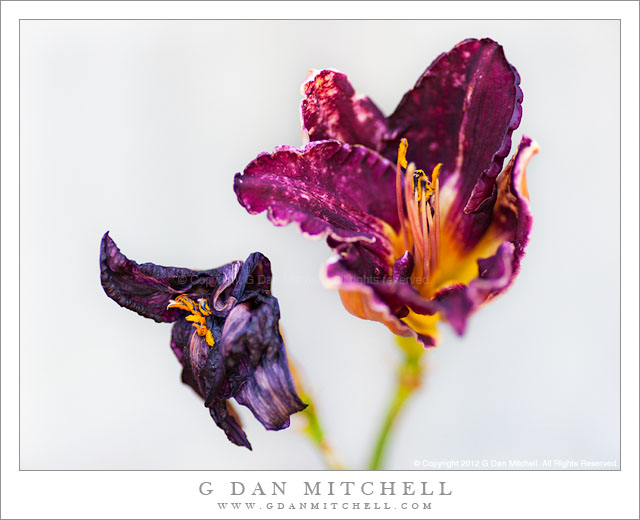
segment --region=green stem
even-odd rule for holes
[[[304,403],[307,403],[307,407],[302,411],[299,414],[305,418],[307,422],[303,429],[304,434],[319,451],[322,458],[328,469],[337,470],[343,470],[344,468],[338,461],[333,451],[326,438],[319,419],[315,405],[311,397],[302,383],[302,379],[296,367],[290,357],[289,362],[289,367],[299,396]]]
[[[309,405],[300,413],[307,418],[307,424],[304,430],[305,434],[318,449],[328,469],[337,470],[343,470],[344,468],[338,461],[333,451],[326,438],[318,417],[315,406],[309,396],[302,391],[301,399]]]
[[[398,371],[396,389],[378,435],[377,439],[369,465],[369,469],[374,470],[380,469],[383,463],[391,433],[395,422],[399,414],[407,400],[412,394],[416,390],[420,387],[422,376],[422,367],[421,358],[424,352],[424,348],[416,344],[412,345],[405,338],[398,338],[398,342],[403,350],[403,361]]]

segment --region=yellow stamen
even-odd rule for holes
[[[170,301],[166,308],[176,308],[190,312],[191,314],[185,318],[188,321],[196,328],[196,333],[200,336],[205,338],[205,340],[210,347],[213,347],[215,343],[213,336],[210,330],[206,325],[206,320],[205,316],[211,315],[211,311],[205,298],[200,298],[197,305],[192,299],[185,295],[181,295]]]
[[[174,300],[170,300],[169,304],[167,305],[167,309],[172,308],[176,308],[188,311],[193,312],[195,307],[195,303],[191,299],[184,295],[180,295]]]
[[[398,153],[398,162],[402,168],[407,168],[408,163],[407,165],[406,155],[408,147],[408,141],[406,138],[402,138],[400,142]]]
[[[434,168],[432,172],[432,176],[431,180],[432,186],[438,179],[439,175],[442,165],[442,163],[438,163]]]
[[[427,283],[429,279],[430,274],[429,255],[430,251],[429,236],[427,224],[427,215],[428,209],[426,200],[426,197],[422,197],[421,202],[420,209],[422,229],[422,240],[424,244],[423,267],[423,283]]]
[[[211,315],[211,311],[209,307],[209,305],[206,299],[201,297],[198,301],[199,305],[199,310],[202,315],[207,316]]]
[[[429,228],[430,232],[427,238],[428,242],[429,240],[431,254],[429,260],[430,264],[435,266],[436,260],[435,254],[436,254],[435,234],[433,217],[431,212],[431,208],[428,206],[426,211],[427,215],[426,215]]]
[[[188,321],[193,322],[200,325],[205,325],[206,321],[204,317],[198,314],[192,314],[194,315],[190,315],[185,318]]]
[[[434,269],[440,256],[440,218],[439,189],[439,173],[443,163],[438,163],[432,173],[432,183],[434,186],[434,207],[435,213],[434,217],[435,233],[435,256]]]
[[[401,168],[407,168],[406,153],[408,146],[408,141],[403,138],[400,143],[398,153],[398,158],[396,168],[396,200],[398,216],[400,224],[400,232],[402,237],[404,250],[407,250],[409,246],[409,239],[405,223],[403,204],[402,187],[402,172]]]
[[[419,258],[422,258],[423,249],[423,245],[419,234],[420,230],[420,226],[418,218],[418,213],[415,195],[411,193],[412,189],[412,182],[414,170],[413,164],[410,164],[405,175],[405,200],[407,208],[407,214],[409,222],[407,226],[411,232],[414,248],[414,259],[417,264],[419,264]]]
[[[440,251],[440,219],[439,196],[439,178],[441,163],[435,166],[429,178],[423,170],[416,170],[413,163],[408,164],[406,157],[409,142],[405,139],[401,139],[398,151],[398,158],[396,168],[396,190],[398,214],[403,244],[403,251],[413,250],[415,275],[422,278],[422,283],[428,283],[437,265]],[[406,168],[403,179],[402,168]]]

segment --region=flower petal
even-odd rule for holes
[[[436,322],[437,318],[431,318],[439,309],[437,304],[420,296],[418,292],[407,283],[397,282],[392,276],[380,277],[370,274],[361,274],[358,263],[349,263],[348,259],[350,255],[340,255],[329,260],[324,269],[324,283],[327,288],[339,290],[342,302],[348,312],[360,318],[379,322],[388,327],[390,331],[397,335],[406,337],[413,336],[427,348],[435,345],[435,329],[431,326],[422,329],[409,326],[401,319],[407,315],[409,310],[414,314],[427,315],[430,321]],[[357,245],[350,245],[355,249]]]
[[[494,206],[491,226],[488,232],[507,239],[514,244],[513,277],[519,272],[521,259],[524,255],[532,226],[533,218],[530,207],[526,178],[526,169],[531,158],[539,152],[539,147],[537,143],[527,136],[523,136],[515,154],[498,178],[498,192],[496,202]]]
[[[513,243],[507,241],[500,245],[496,254],[491,257],[478,260],[479,275],[467,285],[458,285],[449,287],[439,292],[435,297],[442,307],[444,316],[458,334],[463,335],[469,316],[484,304],[506,290],[512,282],[514,277],[513,263],[515,247]]]
[[[189,345],[194,328],[192,327],[191,323],[184,320],[178,320],[172,325],[171,342],[171,349],[176,356],[178,360],[183,367],[185,366],[185,358],[184,351],[188,344]]]
[[[232,398],[247,406],[267,429],[281,429],[289,426],[289,415],[305,408],[297,394],[290,375],[284,345],[278,329],[279,311],[277,301],[271,294],[271,269],[269,260],[260,253],[252,253],[245,262],[233,262],[217,269],[201,271],[135,263],[124,256],[107,233],[103,237],[101,249],[101,270],[103,287],[109,296],[121,305],[158,321],[175,321],[172,331],[171,348],[183,367],[182,381],[203,398],[213,420],[224,431],[231,442],[252,449],[238,418],[228,400]],[[209,304],[199,303],[202,313],[171,309],[166,310],[169,300],[182,293],[192,299],[206,299]]]
[[[143,316],[159,322],[173,322],[185,315],[185,311],[173,308],[167,309],[169,300],[180,294],[207,294],[215,284],[217,269],[199,271],[183,268],[158,266],[152,263],[138,264],[122,254],[107,232],[102,238],[100,256],[101,280],[102,286],[108,296],[121,306],[130,309]]]
[[[465,329],[468,317],[482,305],[508,289],[515,279],[520,269],[520,264],[528,242],[533,219],[530,209],[526,180],[526,168],[530,160],[539,150],[537,143],[528,137],[523,136],[516,152],[497,180],[497,198],[493,210],[490,226],[477,246],[458,261],[454,269],[441,277],[457,281],[437,293],[436,298],[445,309],[444,316],[461,335]]]
[[[359,144],[375,150],[379,148],[382,137],[386,130],[386,119],[380,110],[368,97],[357,95],[348,80],[346,75],[334,70],[323,70],[321,71],[312,71],[302,87],[303,100],[301,104],[301,116],[303,131],[309,141],[332,139],[338,140],[349,144]]]
[[[362,279],[346,269],[341,263],[339,257],[334,257],[325,265],[325,287],[339,291],[342,302],[348,312],[360,318],[380,322],[389,328],[394,334],[407,337],[411,335],[411,329],[404,324],[400,320],[392,311],[387,303],[378,296],[371,285],[364,283]]]
[[[258,252],[254,252],[246,259],[238,273],[233,290],[231,294],[236,301],[241,303],[260,295],[271,294],[271,289],[272,273],[270,260],[262,254]]]
[[[387,257],[391,251],[389,240],[389,225],[398,230],[398,221],[395,196],[395,166],[376,153],[361,146],[352,146],[334,141],[321,141],[311,143],[302,150],[285,147],[279,148],[271,154],[261,154],[246,167],[243,174],[236,174],[234,186],[239,201],[252,215],[268,210],[268,219],[278,227],[295,221],[303,233],[312,236],[327,234],[339,242],[361,242],[375,243],[380,255]]]
[[[242,446],[252,450],[252,448],[240,424],[237,416],[231,407],[230,403],[225,400],[216,401],[209,409],[210,414],[215,423],[224,431],[229,441],[239,446]]]
[[[224,369],[220,349],[216,342],[212,348],[208,346],[204,338],[198,335],[191,323],[184,320],[179,320],[172,327],[171,347],[183,366],[182,377],[182,382],[191,387],[200,397],[206,398],[213,385],[218,384],[221,389],[216,399],[207,404],[210,414],[216,425],[224,431],[228,439],[234,444],[245,447],[251,450],[251,446],[241,426],[238,418],[227,399],[230,397],[229,386],[224,384]],[[216,375],[211,377],[212,372]]]
[[[326,273],[329,278],[340,276],[348,276],[350,281],[370,285],[377,294],[391,309],[396,315],[405,305],[418,313],[431,315],[437,312],[438,308],[428,300],[422,297],[412,285],[411,272],[407,272],[409,264],[413,264],[411,255],[406,253],[396,262],[391,272],[379,268],[375,261],[375,257],[369,253],[367,244],[343,244],[334,250],[339,254],[327,264]]]
[[[221,347],[230,386],[238,390],[232,392],[237,402],[249,408],[257,419],[269,430],[278,430],[288,427],[290,415],[306,408],[298,396],[290,373],[283,341],[278,328],[279,312],[277,301],[274,297],[265,297],[255,307],[246,303],[235,306],[229,315],[222,331]]]
[[[392,277],[394,282],[402,281],[410,278],[412,274],[414,267],[414,262],[413,255],[409,251],[405,251],[405,252],[394,264],[392,273]]]
[[[520,123],[522,94],[519,75],[506,59],[502,47],[490,39],[463,41],[449,52],[438,57],[418,80],[415,87],[406,93],[396,110],[389,118],[389,129],[383,154],[392,160],[396,157],[400,138],[407,138],[409,142],[407,158],[419,168],[430,171],[439,163],[443,163],[441,171],[441,186],[448,186],[457,193],[449,209],[447,225],[468,250],[472,248],[488,225],[495,192],[495,179],[511,146],[511,134]],[[481,213],[477,217],[464,213]]]

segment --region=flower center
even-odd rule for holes
[[[400,231],[404,251],[412,252],[414,260],[414,272],[417,279],[417,284],[428,284],[438,263],[440,248],[440,231],[439,174],[442,164],[437,164],[429,177],[423,170],[416,170],[413,163],[407,164],[406,156],[408,141],[403,137],[399,146],[396,170],[396,190],[398,214],[400,225]]]
[[[180,295],[168,303],[167,308],[176,308],[185,310],[191,313],[185,320],[190,321],[195,328],[198,335],[205,338],[207,343],[211,348],[214,344],[214,339],[212,334],[206,323],[206,316],[210,316],[211,312],[207,301],[203,298],[198,299],[197,303],[185,295]]]

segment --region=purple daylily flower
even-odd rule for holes
[[[233,398],[240,404],[248,407],[267,430],[279,430],[289,426],[290,415],[306,408],[297,394],[289,369],[285,348],[279,329],[280,314],[277,299],[271,295],[271,270],[269,260],[260,253],[252,253],[245,262],[235,261],[218,268],[199,271],[182,268],[160,266],[150,263],[138,264],[123,255],[107,232],[102,239],[100,259],[102,285],[107,295],[120,305],[156,322],[173,322],[171,347],[182,366],[182,381],[191,387],[203,398],[212,418],[234,444],[252,449],[229,399]]]
[[[339,291],[346,310],[359,317],[382,322],[397,335],[413,336],[426,346],[435,346],[437,338],[436,322],[446,320],[462,335],[469,316],[488,301],[507,290],[518,273],[532,224],[526,184],[526,166],[539,147],[529,137],[523,137],[515,154],[503,170],[503,161],[511,148],[511,135],[520,123],[522,94],[518,72],[507,62],[501,46],[489,39],[463,41],[431,64],[389,117],[385,117],[369,98],[356,94],[345,74],[332,70],[313,71],[303,86],[302,127],[309,144],[302,149],[282,146],[270,154],[261,154],[236,176],[234,186],[239,202],[253,215],[266,210],[269,220],[278,226],[294,222],[309,237],[327,236],[328,245],[338,254],[325,265],[325,282]]]

